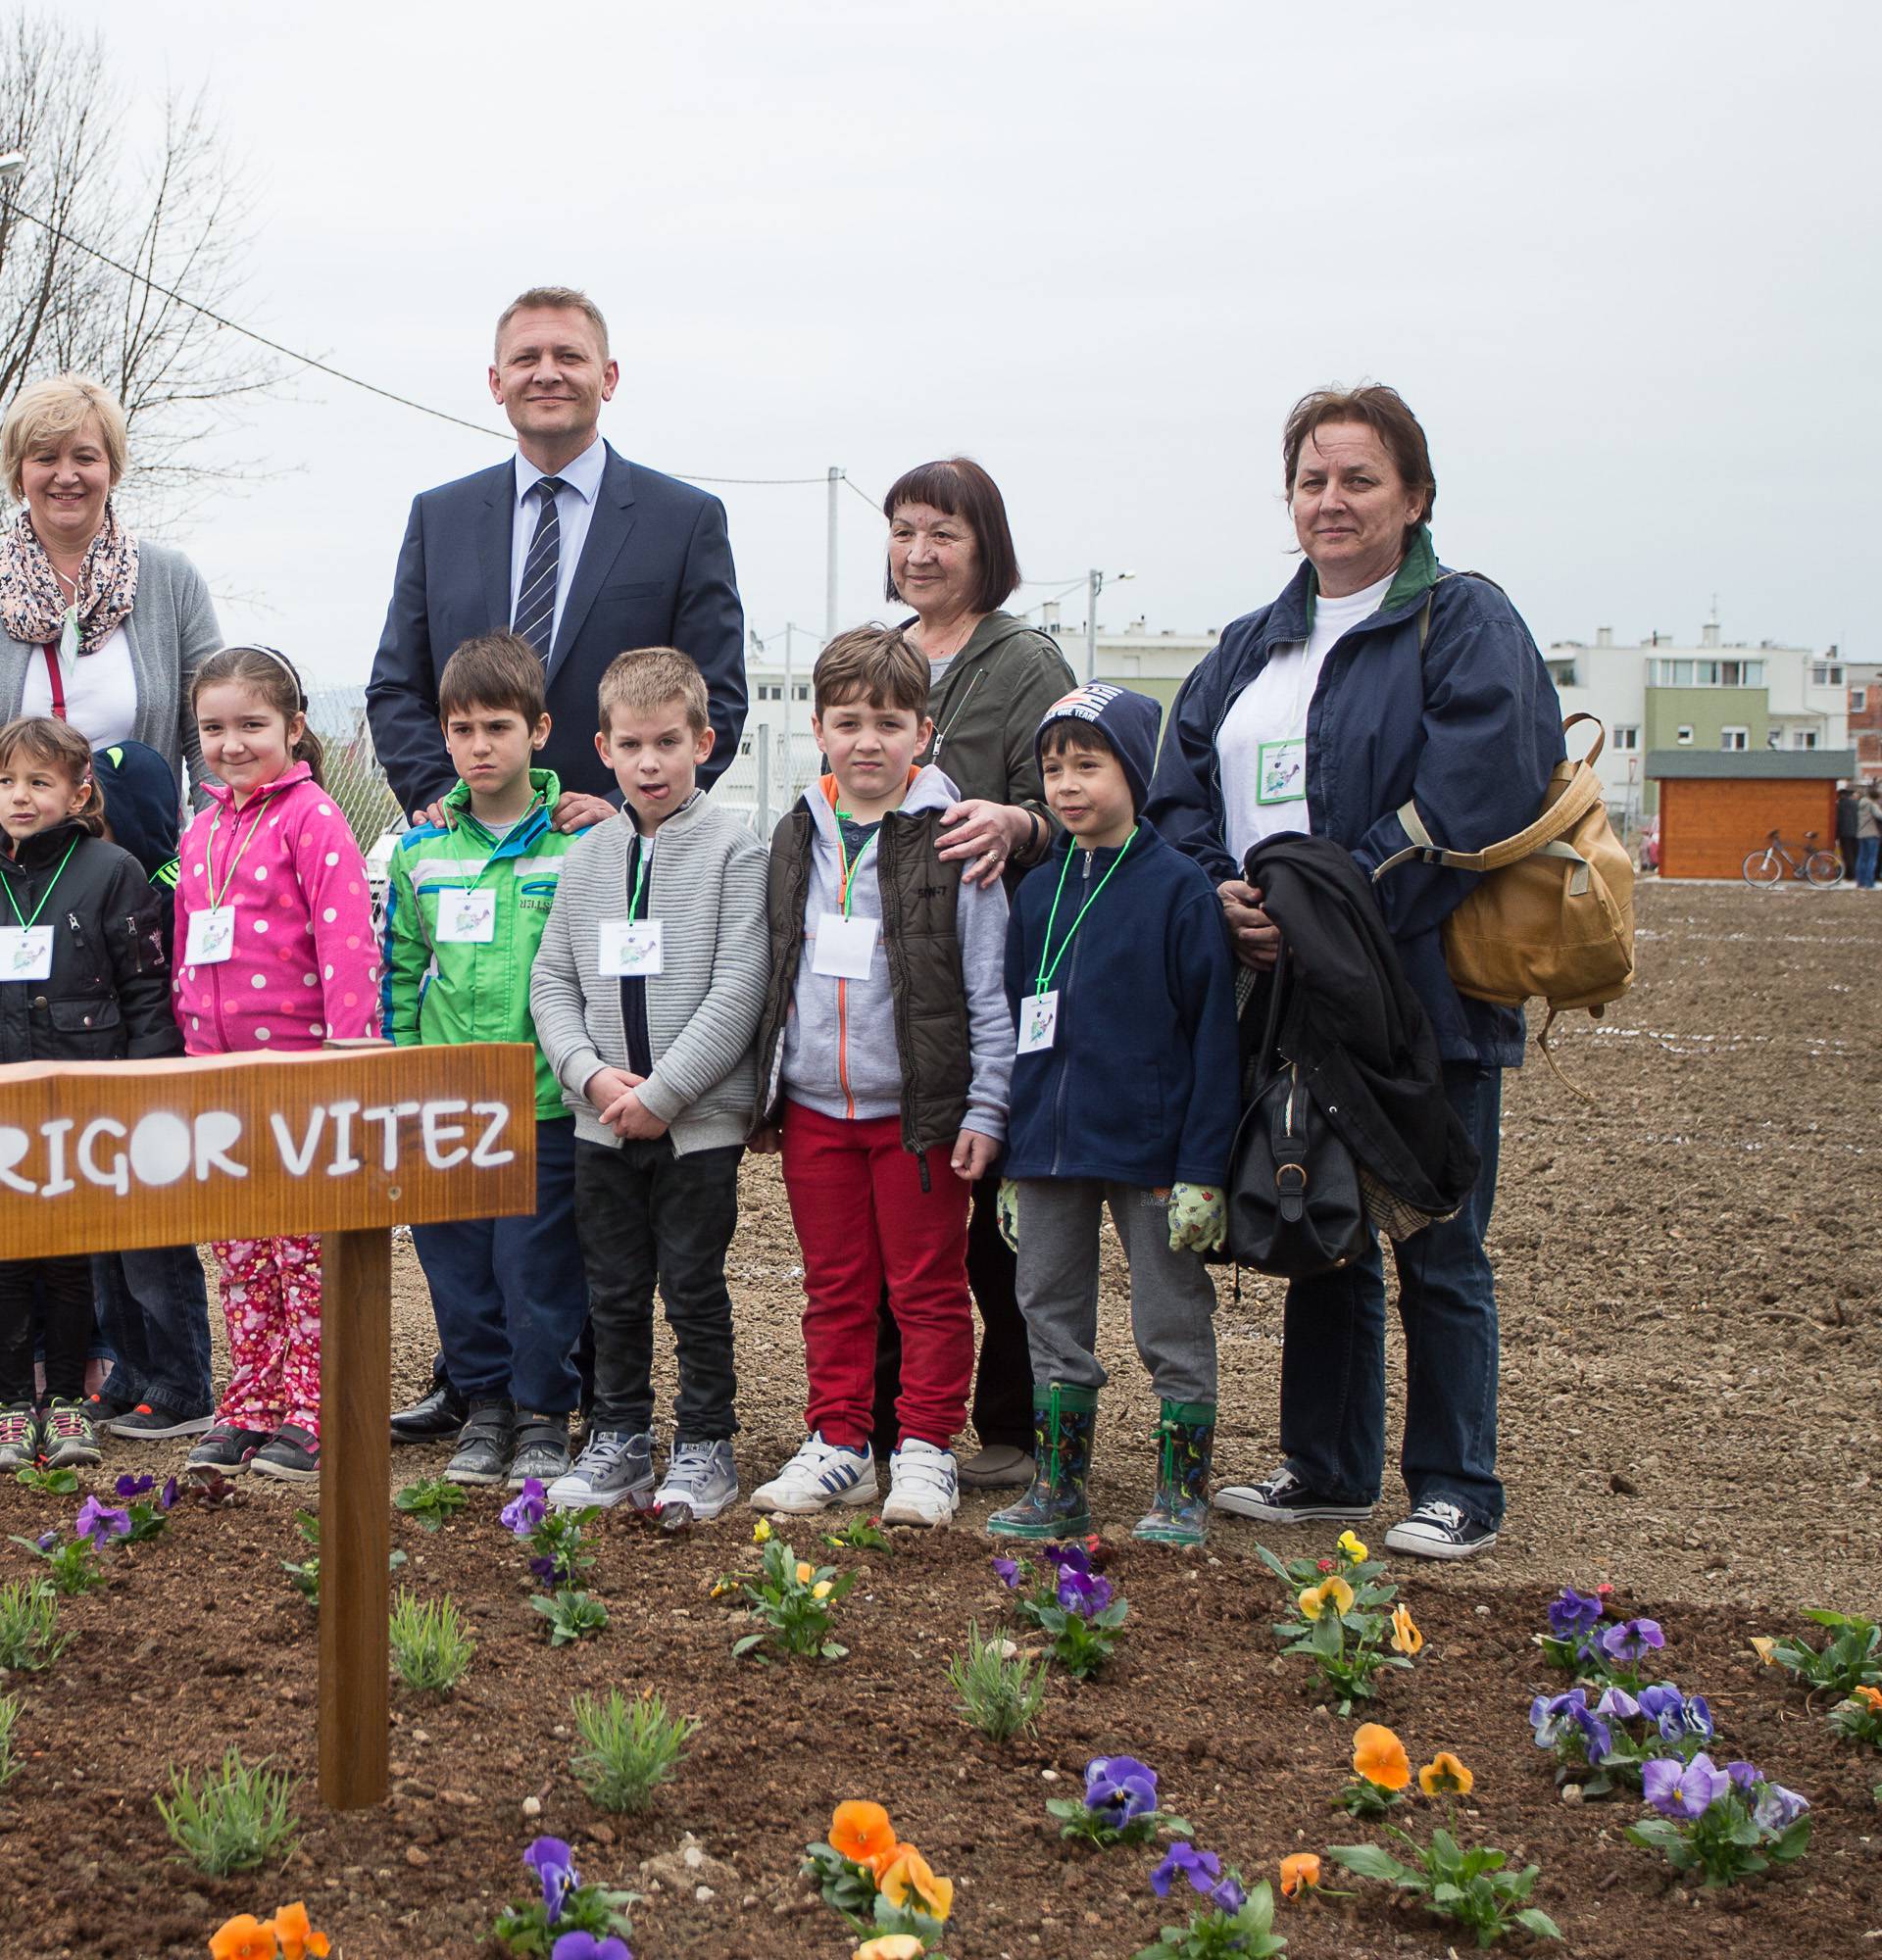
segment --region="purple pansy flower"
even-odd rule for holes
[[[127,1472],[118,1477],[115,1486],[116,1494],[124,1499],[131,1499],[142,1495],[154,1489],[156,1480],[152,1474],[133,1475]]]
[[[1063,1609],[1088,1619],[1104,1610],[1112,1600],[1113,1590],[1109,1581],[1086,1570],[1079,1570],[1066,1567],[1061,1569],[1057,1592],[1058,1602]]]
[[[1649,1649],[1660,1649],[1665,1644],[1661,1629],[1655,1620],[1640,1617],[1610,1628],[1600,1636],[1600,1646],[1610,1659],[1639,1661]]]
[[[59,1532],[55,1529],[42,1533],[36,1541],[37,1547],[43,1552],[50,1552],[59,1542]]]
[[[1091,1573],[1090,1559],[1084,1548],[1074,1544],[1050,1544],[1043,1547],[1041,1556],[1063,1574],[1067,1571],[1083,1574]]]
[[[1642,1688],[1638,1696],[1639,1713],[1657,1724],[1667,1711],[1677,1713],[1683,1703],[1683,1695],[1676,1686],[1668,1681]]]
[[[559,1917],[568,1894],[580,1883],[579,1875],[573,1866],[570,1848],[565,1840],[545,1836],[535,1839],[523,1854],[523,1862],[536,1873],[541,1883],[547,1922],[552,1926]]]
[[[552,1582],[556,1575],[556,1564],[553,1557],[546,1555],[538,1555],[530,1558],[528,1562],[528,1570],[538,1581],[546,1586]]]
[[[584,1931],[573,1931],[559,1936],[552,1950],[551,1960],[634,1960],[634,1956],[623,1940],[613,1935],[600,1938]]]
[[[1635,1718],[1642,1712],[1638,1700],[1626,1690],[1610,1686],[1604,1692],[1596,1705],[1596,1714],[1611,1719],[1627,1720]]]
[[[1015,1590],[1019,1584],[1019,1566],[1015,1559],[996,1555],[991,1561],[992,1569],[1003,1584],[1010,1590]]]
[[[1557,1598],[1548,1605],[1547,1614],[1551,1635],[1559,1641],[1569,1641],[1579,1634],[1591,1631],[1600,1624],[1604,1616],[1602,1604],[1598,1598],[1580,1594],[1565,1586]]]
[[[1803,1812],[1809,1808],[1808,1800],[1800,1793],[1773,1783],[1764,1782],[1758,1789],[1752,1818],[1759,1830],[1774,1835],[1784,1830]]]
[[[1238,1913],[1246,1902],[1246,1893],[1233,1878],[1224,1876],[1208,1893],[1211,1902],[1227,1915]]]
[[[90,1539],[94,1546],[101,1549],[117,1539],[128,1536],[133,1528],[127,1512],[121,1508],[102,1505],[94,1495],[87,1497],[74,1520],[74,1537]]]
[[[1696,1819],[1704,1815],[1714,1799],[1731,1788],[1731,1778],[1717,1769],[1703,1750],[1685,1765],[1669,1758],[1652,1759],[1642,1765],[1643,1785],[1647,1801],[1666,1817]]]
[[[1597,1765],[1612,1751],[1612,1733],[1598,1711],[1587,1706],[1585,1690],[1578,1689],[1552,1697],[1538,1696],[1531,1702],[1530,1719],[1537,1746],[1552,1747],[1572,1730],[1577,1731],[1588,1761]]]
[[[160,1504],[166,1511],[174,1505],[178,1493],[178,1479],[173,1475],[165,1483],[160,1494]]]
[[[1170,1847],[1164,1860],[1149,1876],[1153,1891],[1160,1897],[1167,1896],[1172,1882],[1179,1874],[1187,1878],[1197,1893],[1207,1895],[1220,1877],[1220,1860],[1216,1853],[1197,1850],[1189,1841],[1177,1840]]]
[[[1110,1810],[1113,1827],[1119,1828],[1158,1808],[1158,1774],[1139,1760],[1125,1756],[1092,1758],[1086,1768],[1084,1804],[1090,1810]]]
[[[500,1516],[502,1524],[518,1537],[527,1538],[541,1524],[547,1512],[546,1488],[541,1480],[532,1477],[526,1479],[519,1495],[501,1510]]]
[[[1763,1781],[1761,1774],[1751,1761],[1740,1759],[1727,1764],[1726,1773],[1731,1782],[1742,1794],[1751,1795],[1759,1782]]]

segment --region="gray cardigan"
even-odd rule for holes
[[[652,1071],[638,1094],[650,1112],[668,1123],[675,1153],[744,1143],[756,1095],[755,1040],[768,987],[767,860],[763,845],[735,818],[699,794],[655,832],[648,906],[663,925],[663,971],[645,982]],[[587,1082],[602,1066],[626,1067],[627,1054],[619,978],[599,972],[599,922],[628,916],[626,869],[634,820],[625,810],[586,832],[561,863],[556,893],[530,975],[530,1003],[540,1048],[561,1082],[580,1139],[618,1148],[620,1141],[582,1094]]]
[[[181,763],[187,762],[191,788],[200,788],[204,773],[194,717],[189,705],[189,682],[200,662],[222,646],[221,632],[207,583],[191,562],[177,548],[138,538],[138,589],[125,627],[138,693],[133,737],[163,755],[181,782]],[[0,636],[0,725],[20,716],[29,663],[40,659],[38,647]]]

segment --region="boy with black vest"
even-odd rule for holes
[[[1001,974],[1007,907],[1002,888],[978,889],[937,854],[937,824],[958,794],[939,768],[912,764],[930,737],[928,662],[899,631],[872,626],[837,636],[814,668],[815,728],[830,769],[780,822],[772,838],[768,893],[772,981],[759,1039],[759,1150],[782,1147],[784,1179],[805,1264],[809,1441],[750,1501],[759,1509],[812,1513],[833,1503],[871,1504],[879,1493],[870,1440],[877,1313],[884,1287],[902,1337],[902,1383],[885,1524],[946,1525],[959,1505],[952,1439],[965,1424],[974,1353],[966,1255],[969,1186],[995,1162],[1003,1135],[1014,1036]]]
[[[1098,1393],[1108,1378],[1096,1355],[1101,1220],[1108,1206],[1128,1262],[1133,1339],[1161,1399],[1156,1498],[1132,1535],[1155,1542],[1194,1545],[1205,1539],[1216,1393],[1213,1286],[1199,1251],[1221,1245],[1226,1217],[1222,1188],[1239,1111],[1234,976],[1217,895],[1197,865],[1164,842],[1142,815],[1162,713],[1155,700],[1104,683],[1089,683],[1053,705],[1035,737],[1047,802],[1066,832],[1018,890],[1009,930],[1005,977],[1017,1023],[1007,1179],[999,1192],[1003,1228],[1017,1252],[1017,1297],[1027,1327],[1034,1382],[1036,1478],[1029,1494],[989,1520],[992,1533],[1025,1539],[1066,1538],[1092,1529],[1086,1495]]]

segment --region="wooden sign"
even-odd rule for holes
[[[26,1258],[284,1234],[322,1234],[321,1590],[319,1756],[321,1797],[335,1810],[383,1802],[388,1771],[390,1380],[390,1226],[526,1213],[535,1208],[535,1049],[527,1043],[399,1049],[379,1044],[331,1052],[137,1062],[0,1065],[0,1257]]]
[[[526,1213],[534,1209],[534,1049],[520,1043],[80,1064],[22,1064],[0,1067],[0,1245],[11,1259],[267,1235],[319,1233]]]

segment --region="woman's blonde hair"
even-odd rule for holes
[[[89,793],[74,816],[93,837],[103,835],[105,810],[104,799],[92,768],[90,746],[67,722],[53,717],[20,717],[0,729],[0,768],[11,767],[22,755],[60,771],[72,782],[74,792],[82,789]]]
[[[31,383],[16,396],[0,425],[0,468],[9,492],[16,501],[23,501],[23,465],[27,455],[44,444],[55,443],[79,429],[88,418],[96,417],[110,466],[113,488],[123,479],[127,464],[127,423],[118,400],[98,382],[72,372]]]

